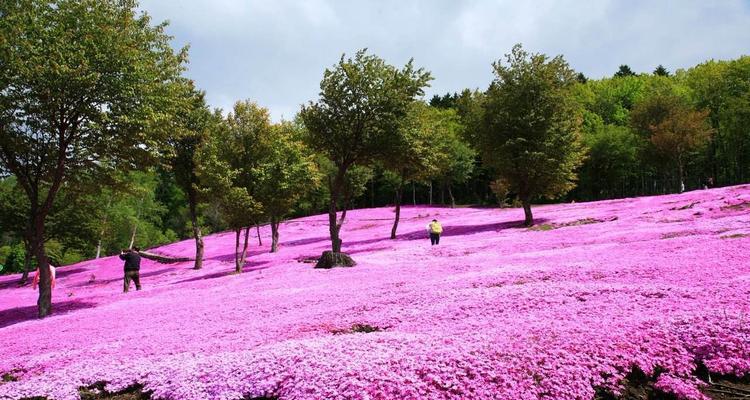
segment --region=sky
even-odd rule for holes
[[[141,9],[149,13],[155,22],[170,21],[167,32],[174,37],[173,47],[190,46],[190,61],[186,74],[206,93],[209,105],[229,111],[236,101],[249,99],[269,109],[274,120],[292,119],[303,103],[317,100],[323,71],[337,63],[343,53],[350,55],[363,47],[399,68],[413,57],[415,65],[430,70],[434,79],[425,97],[471,88],[485,89],[493,79],[491,63],[502,58],[518,42],[528,51],[563,56],[574,69],[592,78],[611,76],[621,64],[627,64],[636,72],[651,72],[660,63],[671,71],[692,66],[710,59],[730,59],[750,54],[750,0],[556,0],[462,1],[452,0],[141,0]]]

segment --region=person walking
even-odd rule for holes
[[[427,230],[429,234],[431,242],[431,245],[439,245],[440,237],[443,231],[443,229],[440,223],[437,219],[433,219],[432,222],[427,225]]]
[[[139,247],[133,247],[132,249],[124,250],[120,252],[120,259],[125,261],[124,268],[124,291],[126,294],[129,290],[131,279],[135,284],[137,290],[141,290],[141,286],[139,277],[140,263]]]

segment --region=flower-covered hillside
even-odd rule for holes
[[[319,215],[282,224],[280,252],[268,254],[268,231],[263,246],[253,245],[243,275],[232,275],[234,239],[230,232],[207,237],[205,269],[194,271],[190,262],[168,265],[144,261],[141,272],[144,290],[122,294],[122,261],[109,257],[59,269],[57,285],[53,292],[54,316],[35,320],[35,291],[15,287],[16,277],[0,277],[0,372],[7,382],[0,383],[0,399],[45,396],[51,399],[78,399],[79,389],[104,381],[109,392],[139,384],[156,399],[235,399],[261,397],[285,399],[586,399],[623,390],[623,378],[635,368],[652,378],[656,388],[683,398],[704,398],[694,371],[705,366],[711,373],[741,377],[750,371],[750,185],[665,196],[536,207],[537,227],[521,228],[522,210],[412,207],[403,210],[398,240],[388,240],[394,211],[386,208],[351,211],[342,231],[345,249],[359,263],[355,268],[316,270],[306,260],[328,248],[327,217]],[[437,217],[446,229],[439,245],[431,247],[424,226]],[[193,243],[189,240],[153,250],[167,255],[192,255]]]

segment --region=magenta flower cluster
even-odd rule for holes
[[[344,248],[359,263],[355,268],[318,270],[301,261],[318,255],[328,247],[326,216],[315,216],[282,223],[280,252],[268,254],[268,230],[263,230],[264,246],[253,245],[243,275],[233,275],[233,233],[208,236],[204,270],[194,271],[191,263],[167,265],[144,261],[141,273],[144,290],[122,294],[122,264],[115,256],[60,268],[53,296],[55,315],[43,320],[33,319],[36,291],[14,287],[15,276],[0,278],[0,368],[8,382],[0,383],[0,400],[37,396],[63,400],[79,398],[78,388],[105,381],[107,390],[116,391],[139,383],[157,399],[238,399],[264,396],[290,399],[593,399],[597,389],[620,394],[624,377],[636,367],[655,379],[654,387],[682,399],[706,399],[693,372],[702,363],[711,373],[746,376],[750,371],[750,185],[665,196],[535,207],[540,230],[521,227],[519,209],[404,207],[398,240],[388,240],[394,210],[387,208],[350,211],[342,233]],[[441,221],[445,231],[439,246],[431,246],[424,225],[435,217]],[[191,240],[153,249],[168,255],[192,255]]]

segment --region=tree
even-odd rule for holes
[[[360,50],[353,58],[345,59],[343,55],[334,69],[326,69],[320,85],[320,99],[303,106],[300,115],[308,131],[308,140],[312,148],[321,152],[335,165],[336,173],[328,179],[330,193],[329,210],[329,229],[333,254],[341,253],[340,229],[342,222],[337,215],[337,206],[341,198],[347,171],[355,165],[368,165],[385,155],[398,137],[399,124],[408,111],[408,106],[416,97],[423,94],[423,89],[431,78],[429,73],[421,69],[414,69],[411,59],[401,70],[389,65],[376,56],[367,54],[365,50]]]
[[[259,189],[259,182],[255,173],[261,164],[261,158],[257,156],[262,153],[266,142],[271,136],[272,127],[268,110],[250,101],[237,101],[217,134],[213,136],[208,144],[200,148],[198,162],[199,170],[197,175],[201,185],[207,188],[204,193],[216,201],[226,224],[236,232],[235,272],[241,273],[245,262],[250,227],[258,223],[263,216],[262,206],[256,197]],[[240,238],[244,228],[244,243],[240,246]]]
[[[533,224],[531,201],[540,196],[552,198],[565,193],[574,186],[575,170],[581,163],[584,155],[579,138],[581,120],[579,110],[571,91],[576,84],[575,73],[560,55],[552,59],[542,54],[527,54],[520,45],[516,45],[506,57],[507,65],[500,61],[493,63],[495,78],[487,91],[487,98],[484,104],[484,122],[480,137],[480,148],[485,162],[495,167],[502,180],[506,182],[517,195],[523,206],[525,214],[525,225],[529,226]]]
[[[255,156],[260,160],[252,172],[257,182],[255,197],[261,204],[264,212],[270,221],[272,238],[271,252],[277,252],[279,240],[279,225],[281,221],[291,210],[294,204],[303,196],[317,186],[320,176],[311,153],[299,138],[301,126],[291,122],[283,122],[276,125],[269,132],[271,136],[263,139],[264,147],[261,154]]]
[[[636,75],[631,69],[628,65],[620,65],[618,70],[614,75],[614,77],[620,77],[636,76]]]
[[[398,130],[399,135],[391,149],[391,153],[383,163],[389,174],[395,190],[395,215],[390,237],[395,240],[399,221],[403,192],[403,188],[407,182],[429,178],[437,172],[436,167],[437,161],[435,156],[440,155],[432,145],[439,134],[436,129],[437,122],[432,111],[436,109],[421,102],[414,102]]]
[[[680,190],[684,187],[684,170],[687,154],[705,145],[713,135],[714,131],[710,126],[707,119],[709,111],[699,111],[695,110],[681,98],[675,95],[667,94],[657,94],[636,105],[631,116],[634,128],[647,135],[656,150],[674,164],[677,168]]]
[[[655,69],[653,73],[654,75],[659,76],[667,77],[671,75],[670,74],[668,70],[662,65],[660,63]]]
[[[576,80],[580,83],[582,84],[586,84],[588,81],[588,79],[584,74],[579,72],[576,76]]]
[[[205,144],[209,141],[211,136],[216,130],[217,120],[221,117],[211,113],[205,101],[205,94],[194,89],[192,83],[187,86],[185,108],[178,112],[176,120],[175,132],[168,141],[168,153],[167,157],[174,174],[176,182],[186,195],[193,235],[196,245],[194,269],[202,269],[204,246],[201,229],[198,219],[198,207],[203,200],[201,194],[203,189],[197,174],[199,167],[198,163],[199,159],[196,155]]]
[[[433,150],[436,154],[433,161],[435,171],[433,178],[441,182],[448,192],[451,208],[455,207],[456,202],[453,191],[453,186],[463,184],[471,178],[475,165],[477,153],[462,137],[465,127],[454,110],[433,110],[433,117],[436,121],[436,131],[433,135],[434,141]]]
[[[186,52],[174,53],[170,46],[170,37],[164,34],[164,25],[152,26],[146,13],[137,14],[135,0],[57,0],[47,1],[19,0],[0,4],[0,61],[0,173],[14,174],[29,200],[28,229],[31,250],[40,266],[39,317],[47,316],[52,308],[48,260],[44,249],[45,221],[62,186],[72,187],[85,181],[105,184],[108,170],[131,168],[146,162],[156,144],[156,127],[167,118],[172,96],[172,88],[182,70]]]

